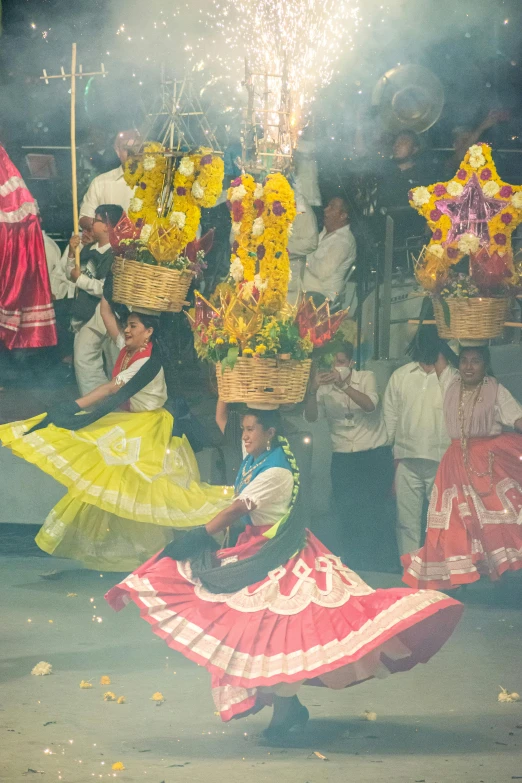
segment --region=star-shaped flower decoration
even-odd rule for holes
[[[426,249],[426,260],[447,268],[456,263],[465,255],[472,255],[483,249],[491,256],[495,254],[505,259],[509,267],[513,268],[511,245],[511,234],[522,221],[522,187],[510,185],[499,179],[492,157],[491,148],[485,144],[478,144],[470,147],[459,169],[451,180],[413,189],[409,194],[411,206],[425,217],[432,232],[432,238]]]

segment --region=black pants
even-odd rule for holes
[[[388,446],[371,450],[351,453],[333,452],[331,470],[334,504],[341,530],[341,557],[353,570],[395,571],[399,563],[395,537],[395,505],[391,494],[394,472],[392,453]]]

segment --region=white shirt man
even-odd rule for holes
[[[450,442],[445,426],[442,407],[443,397],[440,384],[433,365],[423,365],[418,362],[410,362],[393,373],[386,389],[383,404],[384,418],[389,441],[394,443],[394,458],[399,461],[396,473],[395,482],[397,502],[397,541],[401,555],[418,549],[421,545],[423,506],[430,496],[438,465]]]
[[[114,147],[122,165],[112,170],[98,176],[93,179],[83,199],[80,209],[80,224],[82,228],[91,228],[96,209],[103,204],[114,204],[122,207],[127,212],[129,208],[130,201],[135,190],[127,185],[124,178],[123,165],[126,161],[130,151],[140,140],[139,134],[134,131],[122,131],[116,135]]]
[[[58,275],[61,265],[62,254],[59,247],[55,241],[42,229],[42,233],[44,241],[44,246],[47,266],[51,288],[54,299],[60,299],[67,295],[62,292]],[[68,282],[65,279],[66,287]]]
[[[292,225],[292,230],[288,240],[288,249],[290,260],[291,278],[289,282],[287,299],[290,304],[295,304],[303,288],[302,276],[307,256],[318,248],[318,233],[316,216],[308,202],[296,188],[295,193],[297,214]]]
[[[307,292],[316,292],[333,302],[342,302],[347,276],[356,259],[356,242],[348,224],[348,210],[343,198],[333,198],[324,210],[324,227],[320,235],[317,249],[307,256],[303,279],[303,289]]]

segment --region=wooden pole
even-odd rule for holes
[[[73,229],[75,235],[79,233],[78,199],[77,186],[76,136],[76,120],[75,116],[76,98],[76,66],[77,44],[73,42],[72,47],[71,74],[71,101],[70,124],[71,163],[72,173],[72,190],[73,212]],[[78,271],[80,268],[80,248],[77,247],[75,253],[75,266]]]

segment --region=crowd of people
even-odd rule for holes
[[[49,246],[52,296],[66,301],[65,314],[74,332],[74,365],[79,395],[72,403],[53,406],[44,414],[0,426],[0,442],[63,484],[68,492],[49,513],[36,539],[48,554],[76,559],[88,568],[131,573],[107,593],[107,601],[118,611],[132,600],[144,619],[167,644],[210,671],[215,705],[224,720],[247,715],[273,703],[275,709],[264,740],[278,743],[305,726],[309,713],[296,695],[304,683],[340,689],[424,663],[446,642],[459,620],[463,606],[444,592],[488,576],[495,580],[505,572],[522,568],[522,407],[492,374],[487,346],[461,346],[456,355],[431,326],[420,328],[409,350],[411,361],[394,371],[382,396],[373,372],[355,369],[353,343],[338,345],[332,360],[313,368],[303,410],[313,435],[315,421],[324,417],[329,427],[332,450],[331,473],[335,515],[341,532],[337,553],[331,551],[306,528],[299,459],[283,432],[284,420],[278,411],[247,409],[239,412],[218,401],[215,418],[229,448],[228,480],[234,487],[203,484],[188,437],[173,433],[174,421],[168,410],[168,352],[160,316],[143,310],[122,311],[112,300],[110,233],[126,212],[131,194],[120,167],[94,179],[79,210],[82,235],[73,236],[61,257]],[[328,299],[333,308],[344,306],[346,286],[357,256],[347,202],[338,195],[326,204],[319,234],[315,206],[297,189],[298,212],[289,248],[295,275],[290,297],[309,296],[318,304]],[[400,555],[406,588],[372,589],[353,569],[396,570]],[[135,140],[131,132],[118,134],[115,148],[123,164]],[[82,245],[79,268],[75,262],[76,250]],[[427,506],[427,535],[423,540]]]

